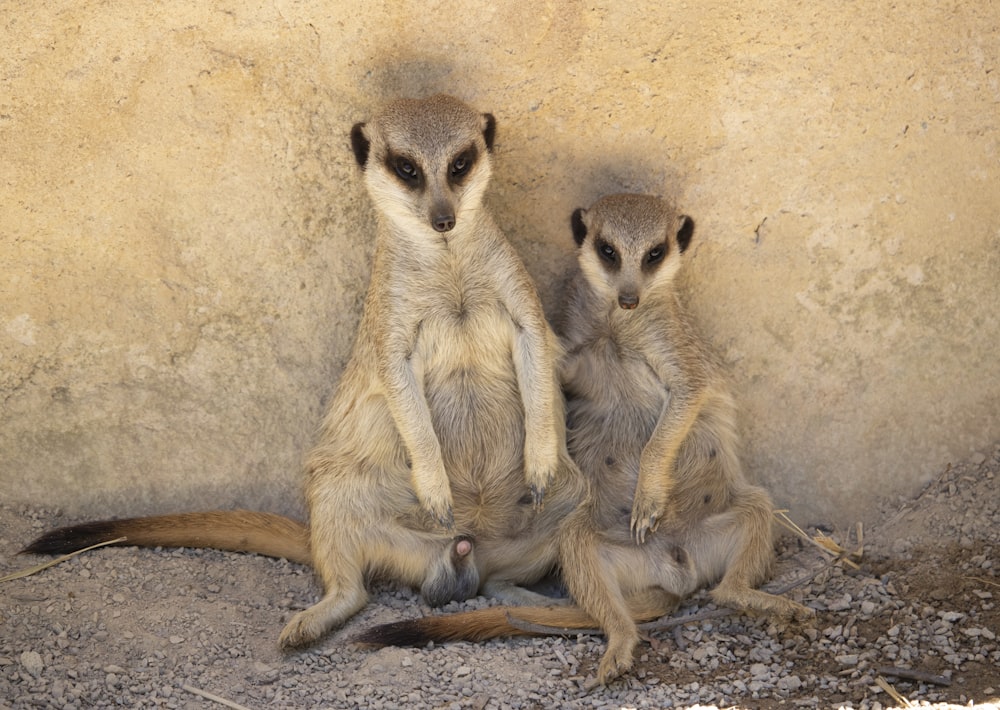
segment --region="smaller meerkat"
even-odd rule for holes
[[[608,647],[597,672],[598,683],[607,683],[630,669],[639,637],[635,621],[664,615],[699,586],[719,582],[710,595],[721,605],[787,617],[807,617],[812,612],[793,601],[754,589],[767,578],[773,558],[772,503],[766,491],[747,482],[740,465],[734,403],[718,362],[696,334],[674,288],[675,277],[693,236],[694,222],[653,196],[613,195],[573,214],[572,227],[578,250],[578,267],[562,320],[564,355],[562,376],[567,402],[567,448],[590,482],[589,498],[567,517],[560,529],[560,561],[563,578],[579,609],[489,609],[464,615],[433,617],[370,629],[358,639],[364,643],[420,644],[429,640],[481,639],[518,632],[506,616],[548,626],[578,627],[596,622],[608,636]]]
[[[579,257],[579,275],[564,313],[562,336],[567,349],[563,377],[568,413],[568,447],[592,484],[591,497],[563,525],[560,553],[565,581],[575,601],[596,619],[608,637],[608,647],[598,670],[598,682],[605,683],[629,669],[639,637],[625,598],[647,587],[660,586],[654,570],[676,545],[685,551],[694,567],[696,587],[717,582],[710,595],[720,605],[784,617],[808,617],[812,612],[796,602],[755,589],[768,578],[773,559],[773,503],[765,490],[748,482],[740,463],[735,404],[718,360],[697,334],[678,296],[674,280],[694,234],[694,222],[653,196],[625,194],[605,197],[588,210],[578,209],[571,220]]]

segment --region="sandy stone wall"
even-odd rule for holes
[[[611,191],[639,190],[672,196],[697,221],[696,248],[684,274],[690,306],[730,367],[743,407],[748,466],[802,522],[864,520],[879,498],[912,494],[943,464],[1000,439],[1000,152],[1000,12],[988,3],[845,4],[779,1],[759,10],[753,3],[424,2],[420,3],[274,2],[12,2],[0,20],[0,490],[13,501],[46,501],[86,516],[239,505],[300,513],[300,465],[347,355],[361,308],[372,248],[373,218],[348,149],[347,131],[387,98],[447,91],[495,114],[499,124],[496,177],[490,201],[554,313],[562,273],[573,257],[567,221],[571,210]]]

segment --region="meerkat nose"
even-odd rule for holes
[[[631,310],[636,308],[639,302],[638,296],[631,294],[619,294],[618,301],[619,305],[622,309]]]
[[[440,213],[432,218],[432,225],[435,230],[441,233],[451,231],[455,226],[455,218],[453,214],[447,213]]]

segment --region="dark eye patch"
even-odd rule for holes
[[[423,177],[422,172],[415,162],[404,156],[391,154],[386,159],[387,165],[392,172],[407,186],[413,188],[417,188],[422,185]]]
[[[662,261],[666,255],[667,252],[666,245],[661,244],[652,248],[647,252],[643,262],[645,266],[652,266]]]
[[[600,258],[610,265],[618,265],[619,256],[617,250],[610,244],[602,239],[595,240],[595,248]]]
[[[448,180],[453,183],[461,184],[469,174],[478,157],[477,152],[474,146],[471,146],[460,153],[453,159],[449,165]]]
[[[410,162],[402,158],[398,158],[395,165],[397,175],[401,178],[408,181],[416,181],[419,177],[419,170]]]

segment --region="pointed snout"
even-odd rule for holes
[[[442,233],[450,231],[455,227],[455,219],[453,214],[439,214],[432,219],[432,225],[435,230]]]
[[[431,210],[430,217],[430,221],[433,228],[440,233],[448,232],[455,228],[456,220],[452,205],[445,201],[441,201],[434,204]]]
[[[628,293],[619,293],[618,302],[620,308],[627,310],[631,310],[636,308],[639,302],[639,298],[636,294]]]

